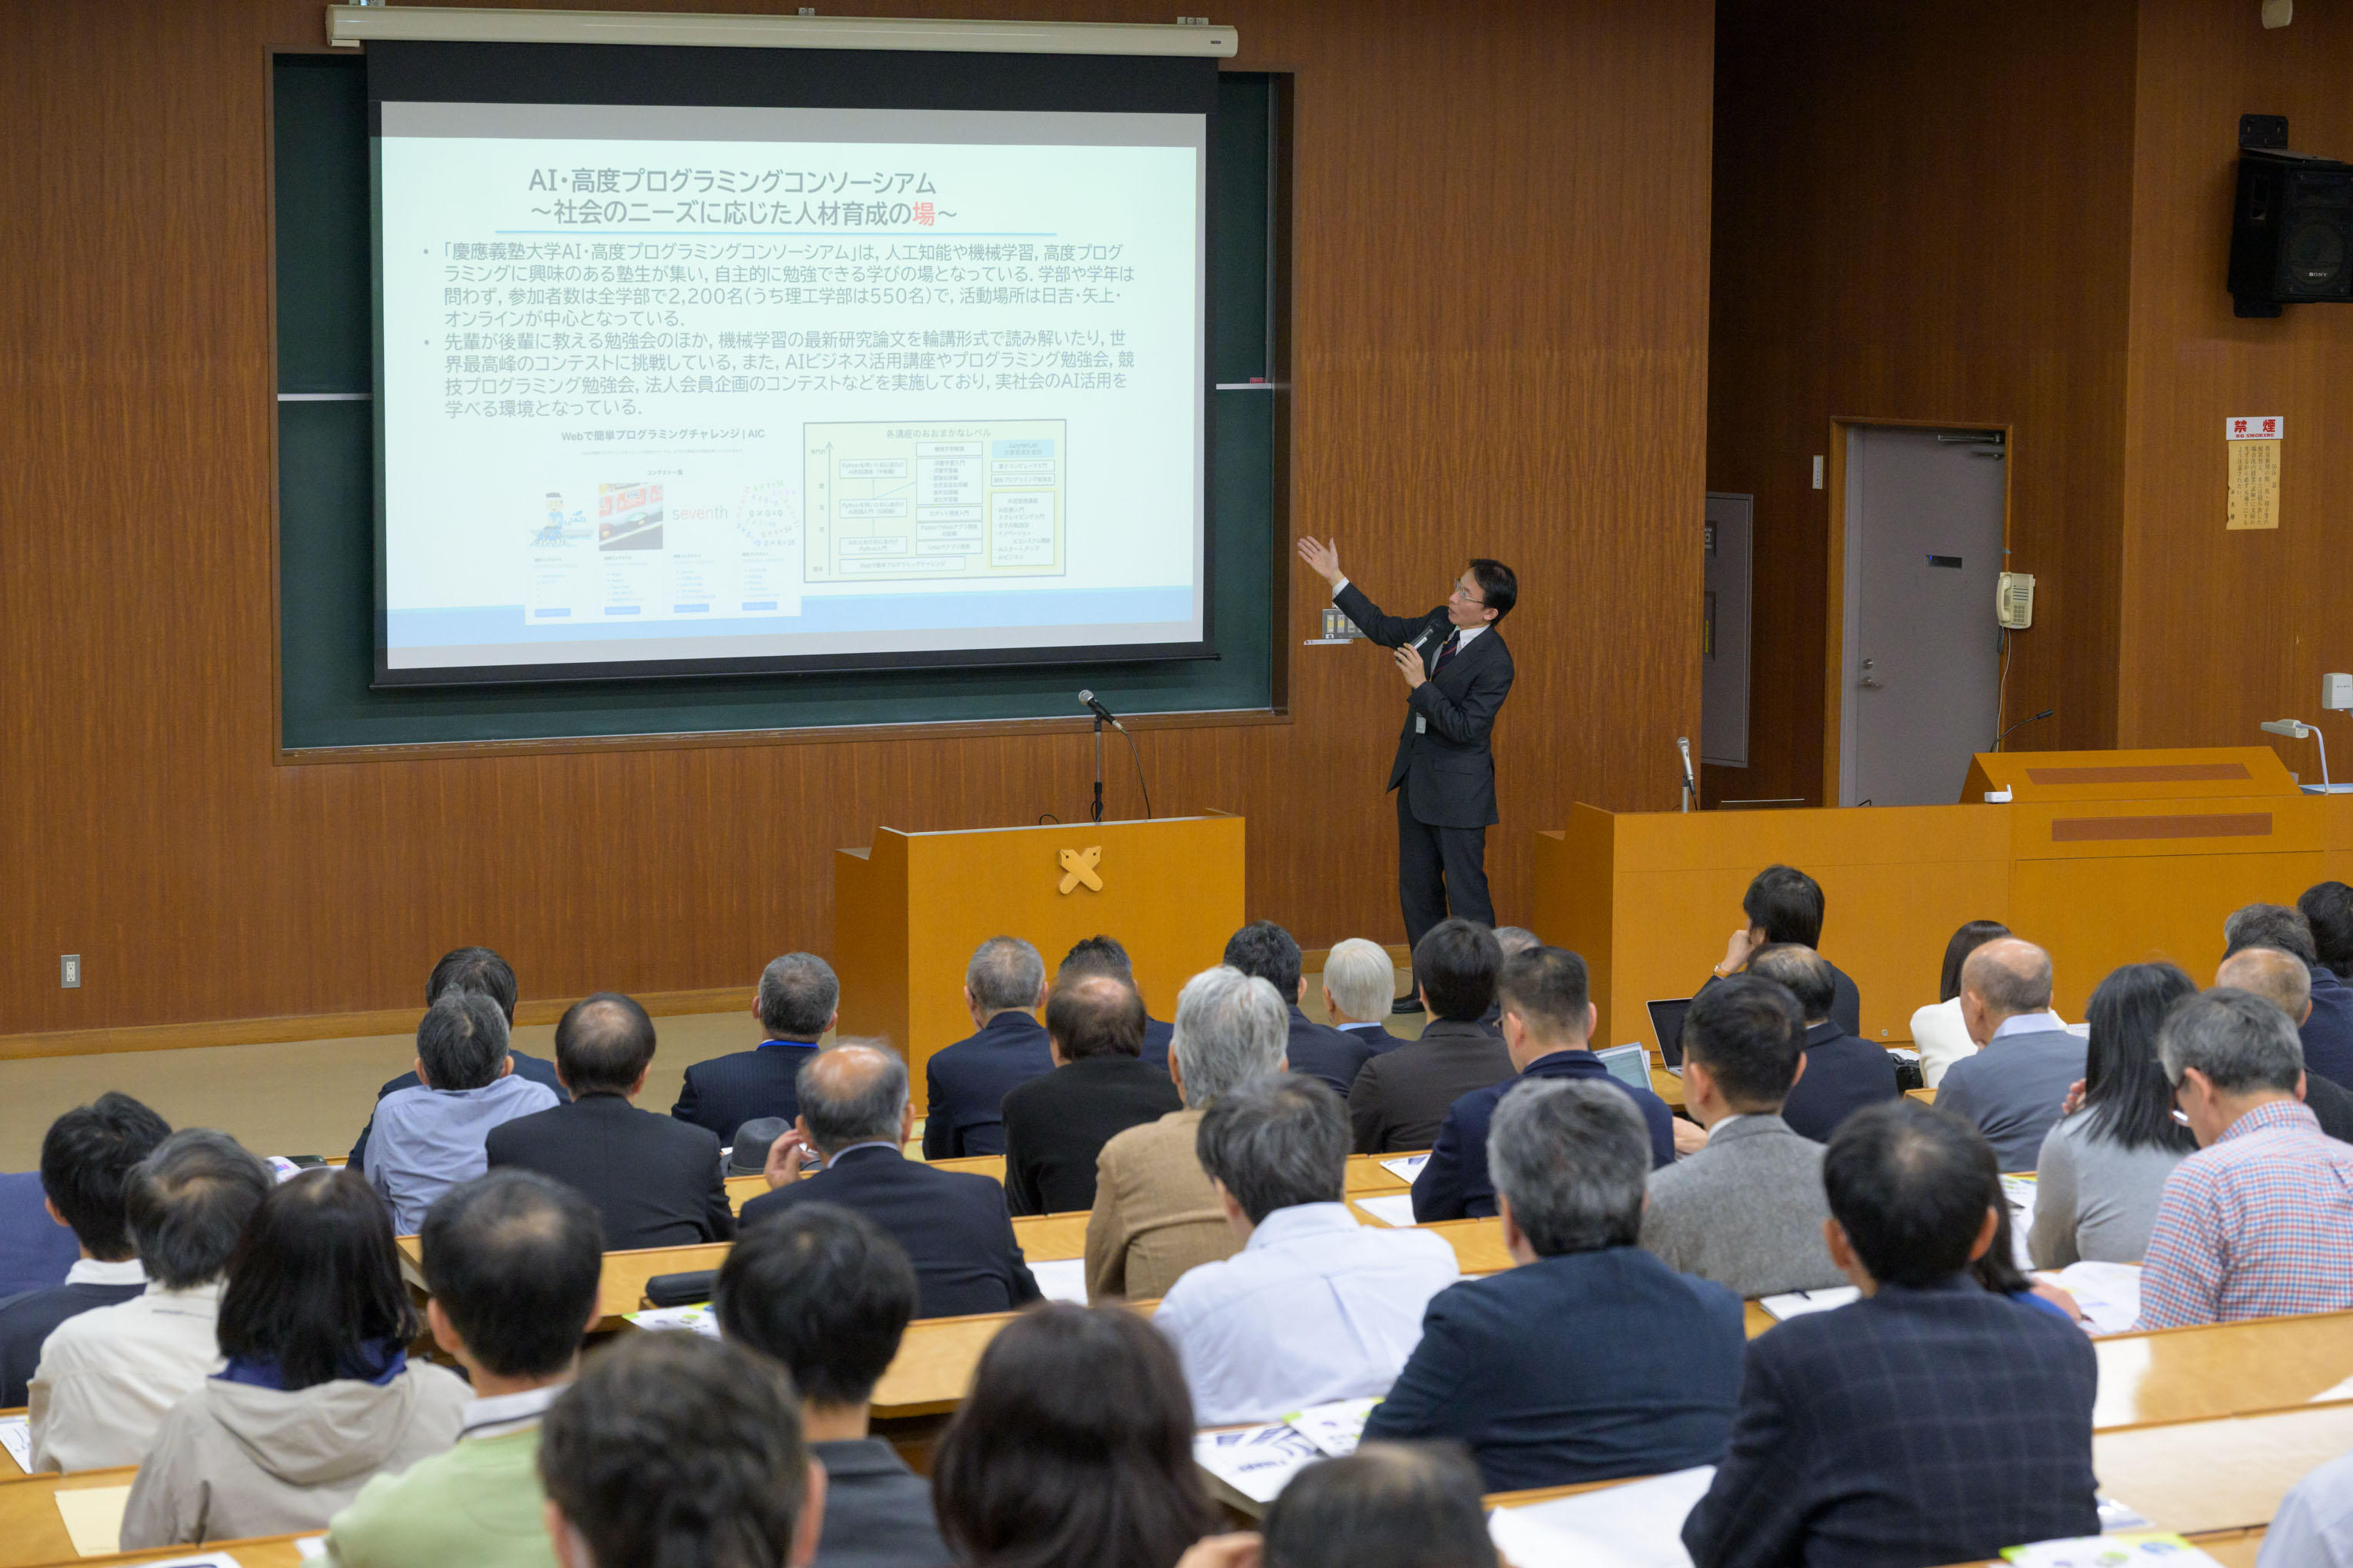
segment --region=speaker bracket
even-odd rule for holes
[[[2242,150],[2285,150],[2288,145],[2288,119],[2283,115],[2247,113],[2240,117],[2238,146]]]

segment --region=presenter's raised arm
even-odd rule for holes
[[[1430,627],[1430,616],[1409,619],[1388,616],[1370,601],[1342,572],[1335,542],[1303,537],[1296,542],[1300,559],[1324,579],[1334,589],[1334,602],[1371,641],[1379,646],[1395,647],[1417,638]]]
[[[1303,563],[1335,589],[1345,581],[1336,549],[1336,541],[1318,541],[1311,537],[1302,536],[1297,542],[1297,551]]]

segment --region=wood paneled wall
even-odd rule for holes
[[[489,942],[514,959],[529,996],[745,984],[773,952],[830,942],[830,855],[885,822],[913,830],[1012,823],[1082,809],[1089,741],[1072,733],[273,766],[270,296],[265,122],[268,46],[318,43],[322,7],[295,0],[90,0],[0,10],[0,1034],[381,1007],[410,1003],[433,956],[456,942]],[[1531,829],[1557,826],[1574,799],[1622,808],[1672,804],[1674,734],[1696,732],[1697,518],[1704,487],[1713,16],[1707,0],[1498,0],[1468,8],[1382,0],[1244,0],[1219,14],[1241,28],[1244,68],[1296,71],[1293,521],[1338,540],[1347,569],[1392,608],[1434,604],[1467,554],[1494,553],[1519,568],[1524,605],[1506,626],[1522,674],[1499,731],[1504,822],[1489,850],[1504,918],[1525,907]],[[1223,806],[1250,816],[1250,906],[1316,946],[1350,934],[1398,938],[1387,770],[1402,689],[1372,649],[1292,647],[1289,723],[1160,730],[1139,736],[1163,813]],[[1165,20],[1141,4],[891,0],[880,12]],[[1318,583],[1296,574],[1286,644],[1311,634]],[[84,955],[84,988],[58,988],[59,953]],[[1137,810],[1132,780],[1113,767],[1112,810]]]

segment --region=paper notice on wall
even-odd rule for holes
[[[2277,530],[2282,440],[2232,440],[2229,445],[2229,490],[2227,531]]]

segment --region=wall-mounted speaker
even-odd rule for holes
[[[2277,317],[2285,303],[2353,301],[2353,164],[2271,147],[2242,147],[2239,163],[2228,284],[2239,317]]]

